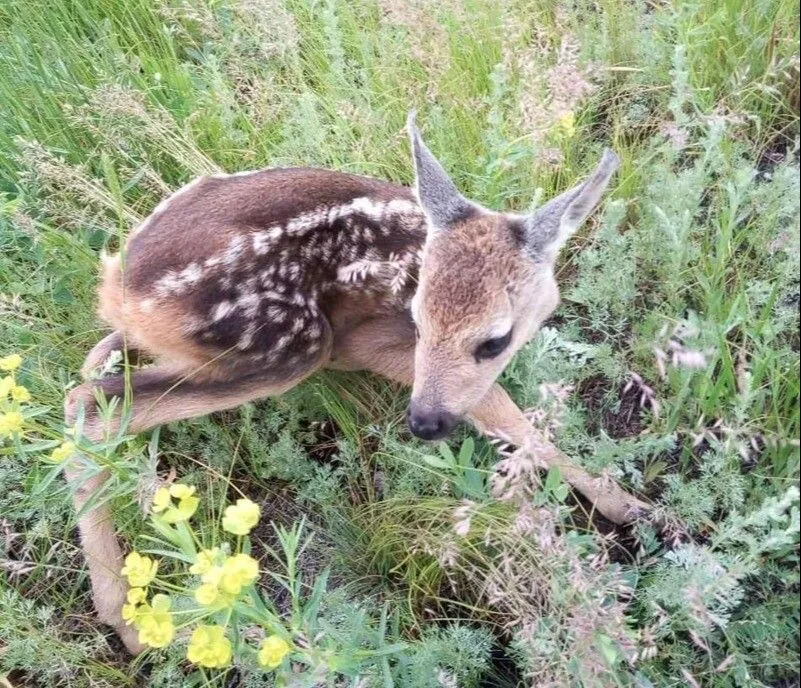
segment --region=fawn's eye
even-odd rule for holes
[[[511,341],[512,331],[511,328],[505,335],[487,340],[481,343],[475,350],[474,355],[477,362],[494,358],[504,351]]]

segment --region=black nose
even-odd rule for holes
[[[412,433],[421,439],[430,440],[442,439],[449,434],[457,422],[457,418],[446,411],[430,409],[419,407],[412,403],[407,410],[407,423]]]

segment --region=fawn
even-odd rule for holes
[[[372,371],[413,388],[406,418],[412,434],[429,440],[445,437],[460,418],[468,418],[479,430],[534,452],[539,466],[559,465],[564,477],[610,519],[624,523],[647,506],[612,483],[588,475],[536,433],[522,413],[495,380],[516,351],[530,339],[559,302],[553,267],[559,249],[595,208],[619,162],[609,149],[589,178],[528,216],[494,212],[464,198],[423,142],[411,114],[408,123],[416,177],[414,190],[384,181],[320,169],[272,169],[197,179],[167,198],[128,238],[123,255],[104,260],[99,312],[114,330],[89,353],[83,368],[85,378],[116,349],[141,350],[158,361],[131,374],[89,380],[69,393],[64,407],[68,425],[82,418],[82,434],[94,442],[119,427],[121,414],[102,419],[95,396],[123,397],[129,383],[132,402],[126,416],[128,432],[140,432],[161,424],[235,407],[248,401],[281,394],[321,368]],[[99,619],[115,628],[130,652],[141,651],[135,631],[120,618],[127,586],[119,574],[123,557],[107,504],[86,504],[107,476],[85,469],[76,455],[65,468],[80,515],[79,526]]]

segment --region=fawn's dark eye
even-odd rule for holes
[[[505,335],[487,340],[481,343],[475,350],[474,355],[477,362],[497,357],[500,353],[504,351],[511,341],[512,332],[511,328]]]

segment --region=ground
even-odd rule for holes
[[[799,5],[793,0],[667,2],[427,0],[217,0],[8,0],[0,8],[0,356],[1,374],[31,394],[0,390],[0,686],[341,686],[799,686],[799,117]],[[90,467],[101,463],[113,472],[107,494],[124,547],[161,560],[160,576],[149,592],[170,592],[174,620],[191,617],[196,578],[187,573],[170,536],[186,526],[204,546],[228,540],[260,561],[260,577],[237,604],[203,618],[224,627],[234,649],[228,668],[202,669],[186,658],[192,622],[179,622],[175,640],[132,661],[113,634],[95,620],[69,492],[51,452],[65,439],[61,406],[88,350],[105,334],[94,312],[99,253],[116,251],[125,235],[170,192],[200,174],[287,165],[323,166],[409,183],[413,172],[403,124],[412,107],[428,143],[466,195],[491,208],[525,212],[584,177],[609,145],[623,161],[603,206],[567,245],[557,266],[563,304],[503,374],[502,383],[561,449],[591,472],[606,474],[655,505],[662,526],[644,520],[624,529],[604,521],[565,488],[557,474],[539,476],[525,465],[500,499],[498,466],[509,469],[506,451],[461,428],[446,446],[429,446],[410,437],[402,419],[408,392],[369,376],[325,373],[280,398],[85,449]],[[188,523],[164,531],[143,509],[167,480],[196,486],[201,505]],[[245,495],[260,506],[263,518],[248,537],[235,539],[220,526],[222,508]],[[258,662],[255,652],[266,633],[286,638],[292,650],[276,671]],[[269,522],[313,538],[303,552],[294,552],[292,531],[279,536]],[[11,428],[17,408],[24,415],[19,433]]]

